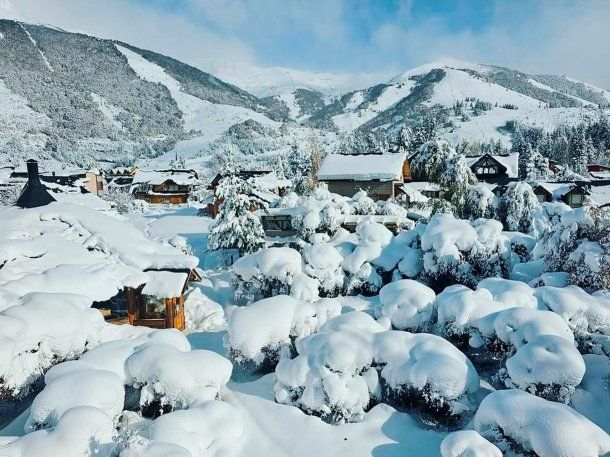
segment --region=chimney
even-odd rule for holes
[[[28,176],[28,181],[39,181],[39,172],[38,165],[37,161],[33,159],[30,159],[26,161]]]

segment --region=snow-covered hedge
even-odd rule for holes
[[[194,407],[206,401],[218,398],[224,385],[229,381],[232,371],[232,364],[227,359],[212,351],[202,350],[181,351],[170,345],[152,343],[139,347],[125,362],[126,384],[136,388],[140,390],[140,404],[146,415],[156,416],[165,412],[177,409]]]
[[[381,307],[379,311],[380,317],[385,317],[389,318],[393,328],[400,330],[406,330],[415,332],[424,331],[429,328],[432,322],[434,310],[433,302],[435,301],[436,295],[432,289],[416,281],[405,279],[390,283],[382,288],[379,295]]]
[[[380,257],[384,248],[389,245],[394,235],[384,225],[370,221],[365,221],[357,225],[356,232],[358,239],[358,244],[354,250],[344,258],[342,265],[348,276],[347,280],[346,289],[347,294],[355,294],[359,293],[372,294],[377,293],[383,284],[383,280],[374,267],[375,260]]]
[[[580,414],[564,404],[548,401],[519,390],[508,390],[492,392],[481,403],[474,419],[475,430],[484,437],[498,446],[503,452],[532,453],[540,457],[582,457],[603,456],[610,451],[610,436],[596,425]]]
[[[327,298],[312,303],[300,301],[285,295],[280,295],[255,302],[245,307],[238,307],[233,309],[229,316],[228,323],[228,335],[227,344],[232,360],[248,371],[271,371],[282,358],[290,357],[294,351],[294,341],[316,332],[330,319],[341,314],[341,306],[337,301]]]
[[[277,295],[284,294],[288,295],[295,280],[302,272],[302,259],[298,251],[285,247],[272,247],[242,257],[233,264],[233,270],[236,282],[236,298],[250,302]]]
[[[78,357],[85,351],[99,344],[100,330],[105,323],[99,311],[88,308],[92,302],[86,297],[68,294],[51,294],[31,293],[19,301],[21,303],[4,310],[0,314],[0,396],[20,396],[28,392],[30,386],[52,366],[60,362]]]
[[[542,306],[556,313],[564,319],[574,333],[579,344],[580,349],[584,354],[589,352],[610,355],[610,295],[604,292],[598,292],[590,294],[576,286],[569,286],[564,288],[552,287],[535,288],[535,294]]]
[[[274,388],[276,401],[296,406],[308,413],[320,416],[331,423],[360,420],[364,413],[372,404],[381,401],[400,406],[421,408],[441,421],[450,419],[468,409],[468,396],[478,389],[479,381],[477,373],[468,359],[451,344],[439,337],[428,334],[415,334],[399,331],[384,331],[384,327],[374,322],[372,318],[359,312],[354,312],[338,318],[339,324],[335,324],[333,319],[316,334],[297,341],[296,346],[299,355],[295,359],[279,361],[276,371],[277,381]],[[360,316],[357,320],[349,315]]]
[[[55,427],[62,416],[71,408],[87,406],[94,407],[106,413],[108,417],[116,420],[123,410],[125,392],[121,378],[111,371],[88,369],[81,370],[45,377],[46,386],[35,398],[31,406],[29,415],[25,424],[25,431],[29,432],[43,428]]]
[[[585,373],[585,363],[582,357],[574,345],[563,338],[553,335],[543,335],[535,338],[519,348],[514,355],[506,360],[506,367],[508,378],[504,381],[508,387],[516,387],[546,399],[568,403],[576,388],[582,380]]]
[[[438,288],[457,283],[474,286],[481,280],[488,277],[507,277],[510,255],[510,241],[502,232],[502,225],[498,222],[493,220],[479,219],[472,222],[465,220],[457,219],[449,214],[436,214],[430,220],[421,236],[421,246],[423,253],[423,276]]]
[[[345,278],[345,275],[341,265],[343,258],[331,243],[321,242],[305,246],[303,250],[304,269],[304,273],[318,281],[318,288],[321,296],[335,296],[342,291]]]

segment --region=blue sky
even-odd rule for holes
[[[0,0],[0,13],[2,2],[11,2],[13,13],[23,19],[48,23],[105,37],[116,38],[165,53],[194,64],[203,59],[215,59],[268,66],[284,66],[303,70],[341,72],[398,72],[440,58],[447,58],[503,65],[529,72],[566,74],[610,89],[610,0],[102,0]]]

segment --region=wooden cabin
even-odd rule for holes
[[[135,198],[146,201],[152,204],[170,204],[175,205],[187,203],[189,197],[198,178],[196,172],[192,170],[160,170],[152,171],[138,170],[135,175],[132,184],[132,191]]]
[[[162,329],[167,328],[174,328],[182,331],[185,327],[184,293],[191,281],[200,281],[202,277],[194,270],[148,270],[146,272],[149,278],[148,282],[136,288],[127,288],[127,295],[128,321],[131,325]]]
[[[536,195],[539,202],[544,203],[542,202],[562,201],[571,207],[574,208],[582,207],[586,202],[590,192],[587,188],[582,185],[575,183],[565,182],[563,183],[541,183],[533,189],[534,194]]]
[[[364,189],[373,200],[387,200],[399,194],[403,183],[411,180],[411,169],[405,154],[401,153],[391,154],[364,154],[352,155],[330,154],[324,158],[316,176],[320,182],[326,183],[329,191],[347,197],[351,197],[359,191]]]

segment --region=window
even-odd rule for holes
[[[537,198],[540,203],[546,202],[546,196],[543,194],[537,194]]]
[[[582,194],[576,193],[569,195],[569,204],[572,205],[582,205],[583,199],[583,198]]]
[[[263,226],[265,230],[270,231],[291,231],[293,230],[290,216],[280,216],[272,217],[266,216],[268,217],[263,217]]]

